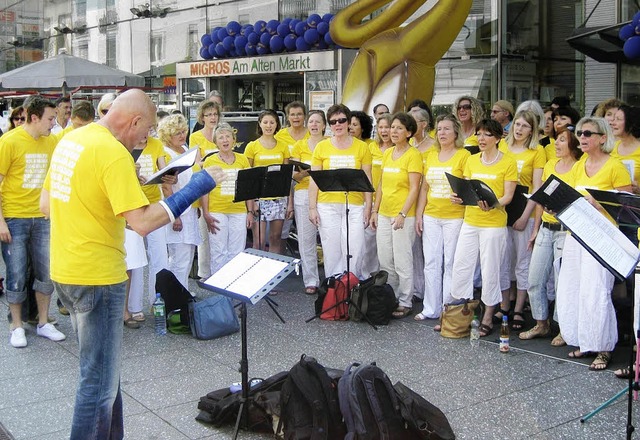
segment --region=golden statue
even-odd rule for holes
[[[374,19],[362,23],[363,18],[392,0],[358,0],[336,14],[331,24],[331,36],[334,42],[344,47],[360,48],[345,79],[342,102],[350,108],[370,112],[376,103],[384,103],[393,111],[404,110],[404,106],[413,99],[422,99],[429,103],[432,98],[435,79],[435,66],[451,45],[460,31],[471,8],[472,0],[439,0],[434,7],[404,27],[398,27],[427,0],[394,0],[390,6]]]

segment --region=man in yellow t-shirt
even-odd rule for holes
[[[124,241],[125,220],[142,237],[173,220],[202,195],[211,191],[224,177],[222,170],[214,168],[195,174],[186,187],[161,202],[150,204],[139,185],[130,151],[145,139],[156,121],[154,104],[140,89],[132,89],[118,96],[105,116],[98,122],[73,131],[62,139],[51,158],[51,167],[45,181],[40,204],[42,211],[51,218],[51,277],[64,304],[71,313],[72,322],[78,337],[80,372],[70,438],[76,440],[91,438],[123,438],[122,399],[120,389],[120,355],[122,345],[126,276]]]
[[[34,280],[33,285],[39,316],[36,334],[55,341],[63,341],[66,337],[47,321],[51,295],[54,290],[49,271],[49,251],[50,229],[49,222],[39,210],[39,203],[42,187],[52,154],[56,146],[57,137],[50,135],[56,117],[55,104],[38,96],[31,100],[26,107],[27,120],[25,124],[14,129],[0,139],[0,173],[2,208],[0,215],[0,241],[2,241],[2,251],[7,270],[6,292],[12,319],[10,344],[15,348],[25,347],[27,342],[21,318],[22,307],[27,295],[28,267],[31,263]]]

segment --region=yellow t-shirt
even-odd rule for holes
[[[562,180],[567,183],[571,182],[572,178],[572,174],[577,162],[570,170],[565,173],[559,174],[555,169],[557,164],[560,160],[558,157],[547,162],[544,168],[542,178],[543,182],[547,180],[551,175],[554,175]],[[555,216],[543,211],[542,218],[542,222],[555,223],[559,223]]]
[[[533,190],[533,175],[534,169],[544,169],[546,161],[546,156],[543,147],[539,145],[534,149],[526,149],[519,153],[514,153],[509,150],[505,143],[504,147],[500,146],[499,149],[504,153],[513,157],[516,161],[518,172],[518,184],[528,187],[530,194]]]
[[[291,158],[295,158],[299,161],[309,165],[313,164],[312,163],[312,158],[313,154],[310,149],[308,143],[308,139],[304,139],[299,141],[295,143],[293,149],[291,153]],[[295,185],[295,191],[308,189],[309,185],[309,177],[306,177],[301,180]]]
[[[427,194],[427,203],[424,214],[435,218],[446,219],[464,218],[464,206],[451,203],[450,198],[452,191],[445,172],[461,178],[463,177],[465,166],[470,154],[468,150],[461,148],[447,161],[441,162],[439,158],[439,150],[434,150],[429,153],[426,158],[424,170],[424,178],[429,186],[429,190]]]
[[[465,148],[467,146],[478,146],[478,139],[476,135],[474,134],[465,139],[464,144]]]
[[[136,176],[132,155],[106,128],[94,122],[68,134],[60,142],[51,159],[51,167],[45,181],[45,187],[50,193],[51,240],[50,245],[51,278],[59,283],[82,285],[108,285],[122,282],[127,279],[125,260],[124,237],[125,221],[121,213],[145,206],[149,203],[140,186]]]
[[[368,144],[369,148],[372,158],[372,169],[371,173],[372,179],[372,183],[373,187],[377,190],[382,174],[382,165],[383,153],[380,148],[379,144],[377,142],[373,142]]]
[[[234,152],[235,160],[232,164],[228,164],[220,158],[218,154],[211,155],[204,161],[204,167],[214,166],[218,166],[222,168],[226,175],[226,179],[209,193],[209,203],[208,208],[209,212],[216,213],[233,214],[246,213],[246,204],[244,201],[235,203],[233,201],[235,194],[235,185],[237,178],[238,170],[250,168],[249,162],[244,155]]]
[[[515,159],[509,155],[505,155],[497,162],[488,166],[481,162],[481,154],[470,156],[466,163],[464,174],[464,178],[481,180],[489,186],[493,191],[499,200],[504,194],[504,184],[509,181],[513,182],[517,182],[517,165]],[[472,226],[481,227],[505,227],[507,224],[507,215],[504,206],[497,207],[488,211],[483,211],[477,206],[465,206],[464,222]]]
[[[420,152],[412,146],[397,159],[393,160],[393,154],[395,147],[387,149],[383,154],[382,173],[381,181],[382,199],[379,208],[379,214],[389,217],[396,217],[403,207],[410,191],[410,184],[409,173],[417,173],[422,175],[423,171],[422,156]],[[407,217],[415,217],[415,211],[416,207],[415,201],[407,213],[405,213]]]
[[[580,161],[572,168],[572,172],[568,182],[579,192],[584,195],[589,195],[587,188],[603,190],[611,190],[621,187],[631,185],[631,178],[625,166],[616,158],[610,157],[595,175],[589,177],[586,173],[586,161]],[[611,222],[615,223],[614,219],[605,211],[601,211]]]
[[[333,146],[330,138],[318,142],[314,150],[312,160],[312,166],[318,167],[322,170],[345,169],[345,168],[358,169],[362,169],[363,165],[371,165],[372,162],[371,153],[367,144],[361,140],[353,138],[351,146],[346,149],[339,149]],[[344,203],[345,199],[344,194],[340,192],[325,192],[319,191],[318,198],[318,203]],[[357,192],[350,192],[348,198],[349,205],[361,205],[365,202],[363,193]]]
[[[290,133],[288,126],[278,131],[274,136],[277,141],[284,143],[289,147],[290,157],[294,157],[292,154],[295,145],[298,141],[293,138]],[[306,141],[310,136],[309,130],[306,130],[305,134],[301,140]]]
[[[290,156],[288,145],[280,141],[277,141],[275,146],[271,149],[265,148],[258,139],[247,144],[244,155],[251,161],[253,161],[253,167],[265,166],[277,164],[283,164]]]
[[[162,142],[157,138],[149,137],[146,145],[136,162],[140,165],[140,176],[150,176],[158,171],[158,159],[166,156]],[[162,196],[160,188],[160,185],[143,185],[142,189],[150,203],[155,203],[161,200]]]
[[[553,159],[557,158],[556,154],[555,145],[555,139],[550,137],[549,138],[549,144],[547,144],[544,148],[545,153],[547,161],[551,161]]]
[[[2,210],[5,218],[39,218],[44,217],[39,208],[41,190],[50,164],[51,156],[60,138],[55,135],[43,136],[35,139],[20,125],[0,138],[0,175],[4,176],[1,187],[2,201]]]
[[[209,154],[219,150],[215,143],[206,139],[204,135],[202,130],[198,130],[190,135],[189,140],[189,148],[197,147],[200,153],[200,157],[203,158]]]
[[[638,182],[640,178],[640,147],[635,149],[631,154],[624,156],[619,154],[618,149],[621,141],[616,141],[614,148],[610,154],[612,157],[616,158],[622,162],[628,170],[632,169],[633,173],[632,180]]]

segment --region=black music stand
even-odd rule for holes
[[[350,192],[376,192],[365,172],[361,169],[336,169],[332,170],[322,170],[308,171],[310,176],[321,191],[326,192],[345,192],[346,248],[347,289],[348,295],[346,299],[337,303],[306,320],[307,323],[317,318],[323,313],[339,306],[344,303],[352,305],[359,311],[357,304],[353,303],[350,298],[351,290],[349,273],[350,271],[350,260],[353,256],[350,254],[349,237],[349,205],[348,198]],[[377,327],[371,322],[367,316],[363,314],[368,323],[377,331]]]
[[[279,164],[245,169],[238,171],[237,178],[235,184],[235,191],[234,202],[275,197],[285,197],[290,195],[292,177],[293,175],[293,165],[289,164]],[[260,248],[261,240],[261,232],[260,221],[261,213],[259,203],[257,207],[258,219],[258,248]]]
[[[239,301],[241,328],[241,355],[240,366],[242,393],[234,430],[233,439],[237,438],[239,428],[247,426],[247,415],[249,395],[248,352],[247,321],[247,303],[255,304],[264,297],[274,312],[280,319],[284,323],[282,318],[270,303],[270,298],[266,295],[281,282],[298,266],[299,260],[289,257],[249,248],[235,257],[204,282],[197,281],[198,285],[202,288],[228,297]]]

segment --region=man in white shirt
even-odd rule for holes
[[[56,100],[56,115],[55,124],[51,131],[52,134],[56,134],[60,132],[66,128],[71,124],[70,120],[71,114],[71,100],[69,96],[62,96]]]

